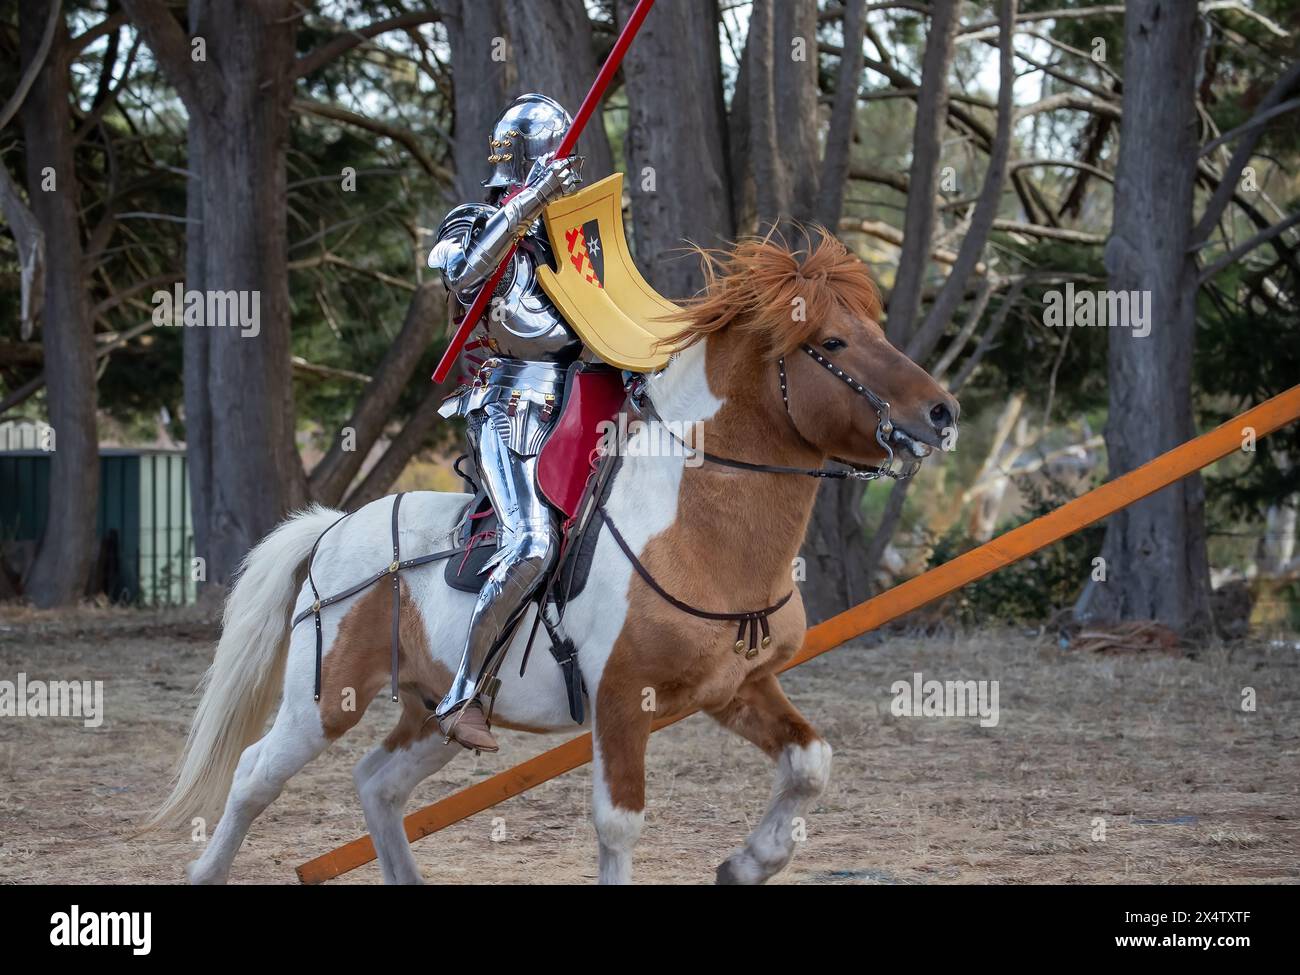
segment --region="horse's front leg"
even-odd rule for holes
[[[602,676],[593,717],[593,817],[599,845],[598,875],[600,884],[630,884],[632,852],[639,839],[644,819],[645,797],[645,753],[653,714],[641,708],[642,696],[634,681],[620,680],[608,671]]]
[[[784,868],[793,856],[798,819],[804,816],[812,802],[823,792],[830,778],[831,749],[786,697],[773,674],[745,682],[728,705],[710,714],[719,722],[757,745],[778,763],[771,798],[764,816],[741,847],[717,868],[717,884],[762,884]]]

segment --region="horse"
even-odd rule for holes
[[[793,572],[822,477],[827,460],[877,466],[899,451],[923,458],[956,428],[957,400],[884,338],[878,292],[866,267],[829,233],[819,229],[794,246],[774,236],[744,240],[723,251],[701,252],[706,287],[685,306],[671,361],[645,380],[646,398],[665,425],[696,430],[706,458],[636,443],[655,434],[651,424],[628,424],[628,440],[602,511],[618,532],[599,531],[585,588],[567,603],[562,626],[575,645],[589,704],[582,721],[594,734],[593,813],[600,883],[628,883],[644,818],[646,742],[654,719],[697,708],[760,748],[776,765],[770,803],[755,830],[715,869],[717,883],[762,884],[789,864],[796,844],[791,825],[828,786],[832,749],[782,692],[776,674],[801,645],[806,617]],[[156,829],[225,807],[203,853],[185,869],[191,883],[223,883],[249,826],[278,796],[288,780],[354,726],[390,679],[391,586],[374,585],[321,612],[320,699],[315,701],[316,627],[289,623],[313,606],[313,591],[298,579],[319,538],[312,569],[319,592],[340,592],[392,556],[391,498],[368,503],[321,537],[341,513],[316,505],[288,517],[248,554],[225,605],[222,631],[169,795],[148,825]],[[440,733],[428,708],[445,694],[460,653],[475,596],[446,586],[442,572],[415,569],[400,576],[399,715],[392,731],[355,766],[355,783],[385,883],[423,882],[401,822],[414,787],[465,751]],[[516,665],[531,628],[526,618],[508,646],[492,723],[529,734],[573,729],[561,669],[540,652],[522,674]],[[400,541],[402,552],[433,552],[451,545],[468,500],[463,493],[414,492],[403,496]],[[735,619],[708,618],[768,607],[762,642],[737,640]],[[278,713],[263,735],[278,695]]]

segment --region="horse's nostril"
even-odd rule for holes
[[[952,425],[953,420],[951,411],[947,405],[943,403],[939,403],[932,407],[929,414],[929,417],[934,428],[941,432],[948,427]]]

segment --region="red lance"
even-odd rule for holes
[[[582,131],[610,83],[635,35],[653,5],[654,0],[639,0],[581,105],[570,127],[555,153],[557,159],[571,154]],[[441,383],[447,376],[484,311],[511,261],[515,250],[513,245],[493,275],[478,292],[432,376],[434,383]]]

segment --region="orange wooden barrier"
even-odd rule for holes
[[[1259,439],[1300,417],[1300,386],[1296,386],[1209,432],[1194,439],[1032,521],[809,629],[802,647],[783,669],[794,667],[1039,550],[1179,480],[1241,448],[1248,428]],[[406,835],[414,841],[462,820],[592,760],[591,736],[587,733],[405,817]],[[319,884],[372,861],[376,853],[368,835],[297,867],[301,883]],[[655,732],[690,715],[685,713],[655,722]]]

